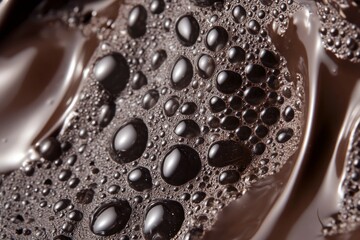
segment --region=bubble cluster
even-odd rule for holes
[[[113,23],[108,37],[104,36],[92,59],[89,69],[90,73],[71,118],[57,138],[50,137],[38,145],[39,161],[28,163],[23,169],[1,177],[3,191],[1,201],[4,207],[0,219],[1,233],[5,238],[28,234],[37,239],[95,238],[99,236],[108,236],[119,239],[192,239],[201,237],[221,209],[235,199],[241,197],[254,182],[278,171],[296,149],[301,135],[302,105],[302,82],[293,83],[295,76],[285,77],[289,74],[285,59],[280,56],[267,33],[267,26],[272,20],[285,21],[285,14],[297,8],[296,4],[291,1],[274,1],[272,8],[280,8],[281,4],[286,4],[286,10],[282,10],[283,18],[273,16],[267,1],[165,1],[161,0],[143,1],[125,1],[120,7],[118,18]],[[51,227],[41,226],[41,218],[50,222]],[[10,229],[23,229],[18,234]]]
[[[343,194],[340,204],[339,202],[340,207],[338,212],[335,212],[324,221],[325,223],[323,226],[322,231],[324,235],[335,235],[339,233],[343,233],[351,231],[358,227],[360,223],[359,219],[360,213],[360,154],[360,127],[358,123],[350,137],[350,141],[348,145],[347,153],[347,157],[345,163],[345,167],[346,173],[343,178],[341,182],[341,189]]]
[[[340,58],[349,60],[353,62],[360,62],[360,23],[357,16],[359,11],[359,3],[352,0],[344,0],[342,1],[331,1],[327,4],[318,5],[318,12],[322,25],[319,31],[322,37],[324,46],[330,51]]]

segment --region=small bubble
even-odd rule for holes
[[[194,114],[197,109],[197,105],[193,102],[187,102],[183,104],[180,109],[180,113],[184,115],[189,115]]]
[[[207,120],[208,125],[212,128],[218,128],[220,125],[220,119],[214,116],[210,116]]]
[[[158,91],[154,89],[147,91],[144,96],[142,100],[142,107],[147,110],[148,110],[154,107],[158,101],[160,97],[160,96]]]
[[[255,20],[250,20],[247,25],[247,29],[249,33],[255,35],[259,33],[260,31],[260,24]]]
[[[64,232],[69,233],[73,232],[75,227],[74,224],[70,223],[71,222],[67,222],[63,224],[62,227],[61,227]]]
[[[210,109],[213,113],[217,113],[223,111],[226,107],[226,103],[220,98],[216,96],[215,96],[211,98],[209,102]]]
[[[223,27],[217,26],[209,30],[208,34],[207,32],[206,40],[205,42],[208,49],[212,51],[219,51],[224,48],[226,44],[228,41],[228,34],[226,30]]]
[[[129,204],[126,200],[115,200],[104,204],[98,207],[93,214],[90,221],[90,228],[93,233],[100,236],[109,236],[119,232],[124,229],[128,221],[129,221],[132,210]]]
[[[245,101],[251,105],[255,106],[260,104],[265,100],[266,94],[264,90],[258,87],[249,87],[251,88],[247,88],[244,93],[244,97]]]
[[[139,71],[133,75],[133,76],[130,82],[130,87],[131,85],[132,89],[137,90],[146,85],[147,85],[147,79],[143,72]]]
[[[192,64],[189,59],[183,56],[182,56],[177,59],[177,60],[173,67],[171,75],[170,82],[171,85],[173,89],[180,90],[186,88],[190,83],[192,79],[193,75],[193,68]]]
[[[206,197],[206,193],[204,192],[202,192],[198,191],[200,192],[195,192],[192,197],[191,199],[193,203],[198,203],[202,202],[205,198]]]
[[[58,140],[52,137],[50,137],[40,142],[38,149],[39,152],[42,157],[48,160],[53,161],[59,158],[62,152],[61,147],[61,146]]]
[[[147,13],[146,9],[141,5],[135,5],[131,10],[128,17],[127,30],[129,35],[133,38],[138,38],[142,36],[146,33],[146,29]]]
[[[77,210],[75,210],[71,211],[68,215],[68,218],[73,221],[81,221],[83,217],[83,216],[82,212],[81,212]]]
[[[62,199],[60,200],[54,204],[53,209],[55,213],[59,212],[63,210],[69,206],[71,202],[69,199]]]
[[[291,106],[287,106],[284,110],[282,115],[285,121],[288,122],[292,121],[294,118],[295,113],[294,112],[293,108]]]
[[[264,143],[260,142],[261,143],[256,143],[253,147],[253,153],[257,155],[259,155],[263,154],[266,148],[266,145]]]
[[[170,150],[165,156],[161,168],[161,176],[164,180],[166,182],[171,185],[178,186],[182,185],[186,183],[197,176],[201,169],[201,161],[198,153],[192,148],[188,146],[184,145],[174,145]]]
[[[161,200],[150,205],[147,210],[145,217],[143,230],[144,236],[146,240],[161,239],[170,239],[174,237],[180,229],[185,218],[183,208],[181,204],[175,201],[171,200]]]
[[[252,133],[252,131],[249,127],[245,126],[241,126],[240,128],[236,129],[236,134],[241,141],[243,141],[248,140]]]
[[[179,122],[176,126],[174,131],[178,136],[186,138],[192,138],[196,137],[200,135],[200,128],[198,124],[194,121],[189,119],[185,120],[183,120]]]
[[[115,104],[106,104],[101,107],[100,110],[98,118],[99,127],[104,128],[110,123],[113,118],[115,114],[116,109]]]
[[[147,168],[143,167],[138,167],[134,169],[128,174],[128,180],[129,186],[137,191],[143,191],[152,187],[152,180],[150,172]]]
[[[79,183],[80,183],[80,179],[78,178],[71,178],[70,180],[69,178],[68,185],[70,188],[76,188]]]
[[[240,122],[238,118],[233,116],[226,116],[222,118],[221,117],[220,124],[221,128],[225,130],[234,130],[239,126]]]
[[[240,97],[236,96],[231,96],[228,101],[229,101],[230,105],[230,107],[234,110],[241,110],[242,106],[242,99]]]
[[[228,50],[228,58],[229,62],[234,63],[243,62],[245,60],[245,56],[246,54],[245,50],[240,47],[236,46],[232,47]]]
[[[240,5],[238,5],[233,8],[232,13],[233,18],[236,23],[242,23],[246,18],[246,10]]]
[[[150,8],[149,6],[150,11],[154,14],[159,14],[163,12],[165,8],[165,2],[162,0],[152,0],[150,4]]]
[[[163,25],[164,29],[166,32],[170,31],[172,22],[171,19],[167,18],[165,19],[164,20]]]
[[[231,165],[239,165],[245,167],[252,161],[249,149],[237,142],[230,140],[225,140],[223,141],[219,141],[212,144],[209,149],[208,154],[208,162],[210,166],[219,167],[223,167]]]
[[[216,66],[215,62],[212,57],[206,54],[202,54],[198,59],[197,64],[197,71],[200,77],[206,79],[210,78],[214,73],[216,68]]]
[[[180,17],[178,21],[176,22],[175,31],[178,39],[181,44],[185,46],[190,46],[194,45],[199,35],[200,29],[199,25],[197,21],[193,16],[189,15],[185,15],[181,17]]]
[[[245,121],[246,122],[250,124],[255,122],[257,120],[258,116],[257,112],[255,110],[251,109],[248,109],[243,112],[243,118]]]
[[[221,92],[227,94],[235,93],[241,86],[242,84],[242,80],[241,76],[237,73],[232,71],[227,70],[223,70],[225,71],[221,71],[217,76],[216,81],[216,88]]]
[[[114,152],[114,160],[120,163],[127,163],[135,160],[139,158],[145,150],[147,142],[148,136],[148,131],[146,126],[144,122],[140,119],[133,119],[119,128],[113,137],[112,148]]]
[[[120,190],[120,186],[116,185],[112,185],[108,188],[108,192],[111,194],[117,194]]]
[[[160,50],[155,51],[151,57],[151,66],[152,70],[157,70],[164,62],[167,58],[167,54],[165,50],[160,49]]]
[[[246,66],[245,70],[246,76],[248,79],[250,81],[254,83],[260,83],[265,81],[266,79],[266,72],[265,68],[260,65],[256,64],[250,64]]]
[[[268,134],[269,130],[266,126],[262,125],[258,125],[257,127],[256,125],[255,132],[256,136],[260,137],[258,138],[263,138]]]
[[[294,133],[293,129],[289,128],[285,128],[280,130],[279,130],[276,137],[277,142],[282,143],[284,143],[291,139],[294,134]]]
[[[219,183],[223,185],[231,184],[235,183],[240,179],[240,175],[238,171],[234,170],[227,170],[220,173],[219,178]]]
[[[280,62],[279,58],[275,53],[271,51],[266,49],[262,49],[260,52],[259,56],[262,64],[267,67],[272,68],[277,68]]]
[[[71,177],[72,173],[70,170],[66,169],[65,169],[61,171],[58,177],[59,180],[62,181],[66,181]]]
[[[272,125],[278,122],[278,121],[280,117],[280,112],[278,108],[274,107],[270,107],[262,111],[260,116],[262,121],[266,124],[268,125]]]
[[[120,53],[112,53],[105,56],[100,59],[95,63],[94,70],[94,75],[96,80],[110,93],[115,95],[120,93],[125,88],[130,76],[130,70],[126,60]]]
[[[170,117],[174,115],[178,109],[180,105],[178,100],[177,97],[173,96],[174,97],[169,98],[164,105],[164,111],[166,115]]]

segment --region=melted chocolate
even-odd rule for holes
[[[316,2],[303,0],[289,4],[260,0],[258,7],[241,1],[251,12],[247,15],[244,7],[230,1],[194,1],[192,6],[155,0],[148,4],[139,0],[121,5],[115,1],[66,2],[54,5],[44,1],[32,16],[16,28],[38,3],[34,1],[12,25],[9,13],[19,5],[0,4],[0,26],[6,26],[0,35],[0,76],[3,80],[0,84],[0,171],[15,169],[26,159],[36,158],[22,169],[1,176],[2,204],[6,207],[0,218],[0,237],[34,234],[38,239],[64,239],[113,235],[125,240],[130,238],[201,239],[356,239],[360,237],[359,223],[348,219],[357,215],[345,202],[357,200],[358,187],[350,191],[349,174],[355,182],[360,179],[349,165],[355,164],[350,156],[357,155],[360,90],[360,73],[355,44],[348,40],[347,46],[353,51],[347,56],[331,48],[331,39],[323,43],[325,32],[320,13],[330,6],[354,26],[360,26],[358,1]],[[223,13],[233,15],[235,23],[244,25],[230,32],[229,21],[218,21]],[[99,61],[115,53],[122,58],[111,65]],[[273,10],[274,21],[263,20],[264,8]],[[50,135],[56,136],[41,142],[37,149],[40,155],[33,157],[31,147]],[[45,230],[38,227],[49,220],[55,226]],[[283,27],[281,17],[287,18],[290,25]],[[183,29],[182,19],[188,20],[189,29]],[[247,36],[243,44],[237,33]],[[161,42],[171,42],[174,46],[163,46]],[[98,63],[105,71],[95,70]],[[250,17],[257,11],[256,21]],[[93,25],[86,27],[93,16]],[[34,203],[27,200],[33,194]],[[279,16],[278,8],[286,15]]]
[[[221,236],[226,239],[325,239],[322,232],[324,225],[328,219],[340,211],[341,202],[343,197],[342,181],[344,176],[349,142],[360,115],[358,104],[360,99],[359,92],[359,83],[360,77],[359,64],[336,58],[333,54],[324,50],[321,41],[318,31],[320,24],[315,4],[308,2],[304,9],[294,14],[286,31],[283,36],[279,36],[275,29],[272,33],[272,39],[279,51],[287,60],[291,73],[300,73],[306,84],[306,117],[304,133],[300,148],[279,174],[255,186],[249,191],[247,196],[230,205],[220,216],[212,231],[207,234],[206,239],[217,239]],[[342,236],[334,236],[334,239],[356,239],[360,236],[356,231]]]
[[[86,36],[77,29],[71,29],[55,17],[39,18],[33,16],[16,29],[14,29],[31,11],[41,1],[27,1],[27,5],[23,5],[18,1],[6,1],[0,5],[0,27],[1,31],[0,38],[4,36],[0,44],[0,76],[2,80],[0,86],[1,101],[0,106],[0,140],[0,168],[2,172],[17,168],[25,160],[37,158],[31,147],[41,140],[58,130],[62,125],[66,116],[68,116],[78,96],[78,88],[86,74],[86,67],[95,49],[98,45],[98,40],[94,35]],[[80,1],[81,8],[85,13],[92,9],[97,10],[98,16],[106,16],[114,19],[117,15],[116,9],[118,5],[109,0],[101,3],[91,1],[86,4]],[[47,11],[49,7],[54,8],[51,2],[42,2],[35,13],[38,14]],[[67,3],[63,3],[55,7],[60,7]],[[15,15],[19,17],[12,21]]]
[[[77,89],[83,76],[83,71],[97,43],[93,40],[84,38],[78,31],[69,30],[59,22],[46,22],[33,20],[26,23],[1,42],[0,48],[1,56],[0,76],[3,80],[1,84],[0,126],[1,138],[0,148],[2,153],[0,159],[0,167],[4,169],[13,168],[26,158],[29,147],[55,130],[64,119],[76,96]]]

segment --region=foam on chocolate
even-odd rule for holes
[[[340,150],[335,141],[347,108],[340,108],[350,101],[346,95],[355,87],[350,83],[343,89],[339,105],[329,106],[324,102],[337,88],[336,83],[323,90],[325,79],[336,80],[352,70],[351,83],[356,83],[356,50],[352,44],[347,44],[353,54],[349,60],[341,60],[331,55],[331,59],[324,61],[330,72],[317,72],[324,67],[318,58],[311,58],[316,51],[309,52],[313,47],[325,54],[315,24],[309,33],[304,27],[304,36],[295,35],[310,12],[303,11],[308,7],[292,1],[172,1],[154,0],[146,3],[138,0],[122,2],[116,20],[88,17],[97,15],[87,5],[80,7],[71,5],[52,11],[43,12],[42,17],[50,16],[61,19],[68,27],[79,30],[87,37],[94,32],[101,41],[88,63],[88,76],[85,80],[78,101],[57,137],[41,141],[36,148],[41,158],[27,163],[24,167],[1,177],[1,200],[5,208],[0,214],[0,236],[4,238],[68,239],[113,237],[121,239],[209,239],[251,237],[260,238],[295,236],[304,229],[296,220],[305,219],[314,224],[308,234],[334,234],[340,232],[334,226],[328,232],[317,226],[319,218],[300,218],[306,210],[327,168],[317,172],[306,168],[310,164],[318,169],[330,159],[343,160],[344,155],[317,155],[313,147],[324,148],[322,127],[323,119],[333,119],[328,145]],[[298,38],[306,37],[307,32],[317,41],[302,45]],[[305,191],[307,200],[292,210],[293,202],[298,202]],[[333,189],[327,188],[334,200],[349,198],[335,195]],[[317,176],[306,182],[302,176],[316,173]],[[345,58],[346,49],[336,52],[338,58]],[[241,215],[225,217],[229,210]],[[312,163],[316,157],[326,160],[320,163]],[[334,63],[342,67],[332,73]],[[317,9],[312,3],[311,9],[323,10],[320,2]],[[236,203],[247,203],[239,209]],[[252,217],[256,220],[255,226],[250,224]],[[335,212],[345,208],[330,208]],[[324,29],[330,24],[323,21]],[[345,212],[353,216],[356,212]]]

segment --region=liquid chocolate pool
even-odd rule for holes
[[[245,1],[210,0],[92,1],[29,1],[26,6],[18,1],[0,1],[0,73],[1,77],[0,132],[0,202],[3,207],[0,213],[0,239],[191,239],[360,239],[360,233],[360,104],[360,64],[360,25],[357,16],[360,12],[360,3],[356,1],[265,0]]]

